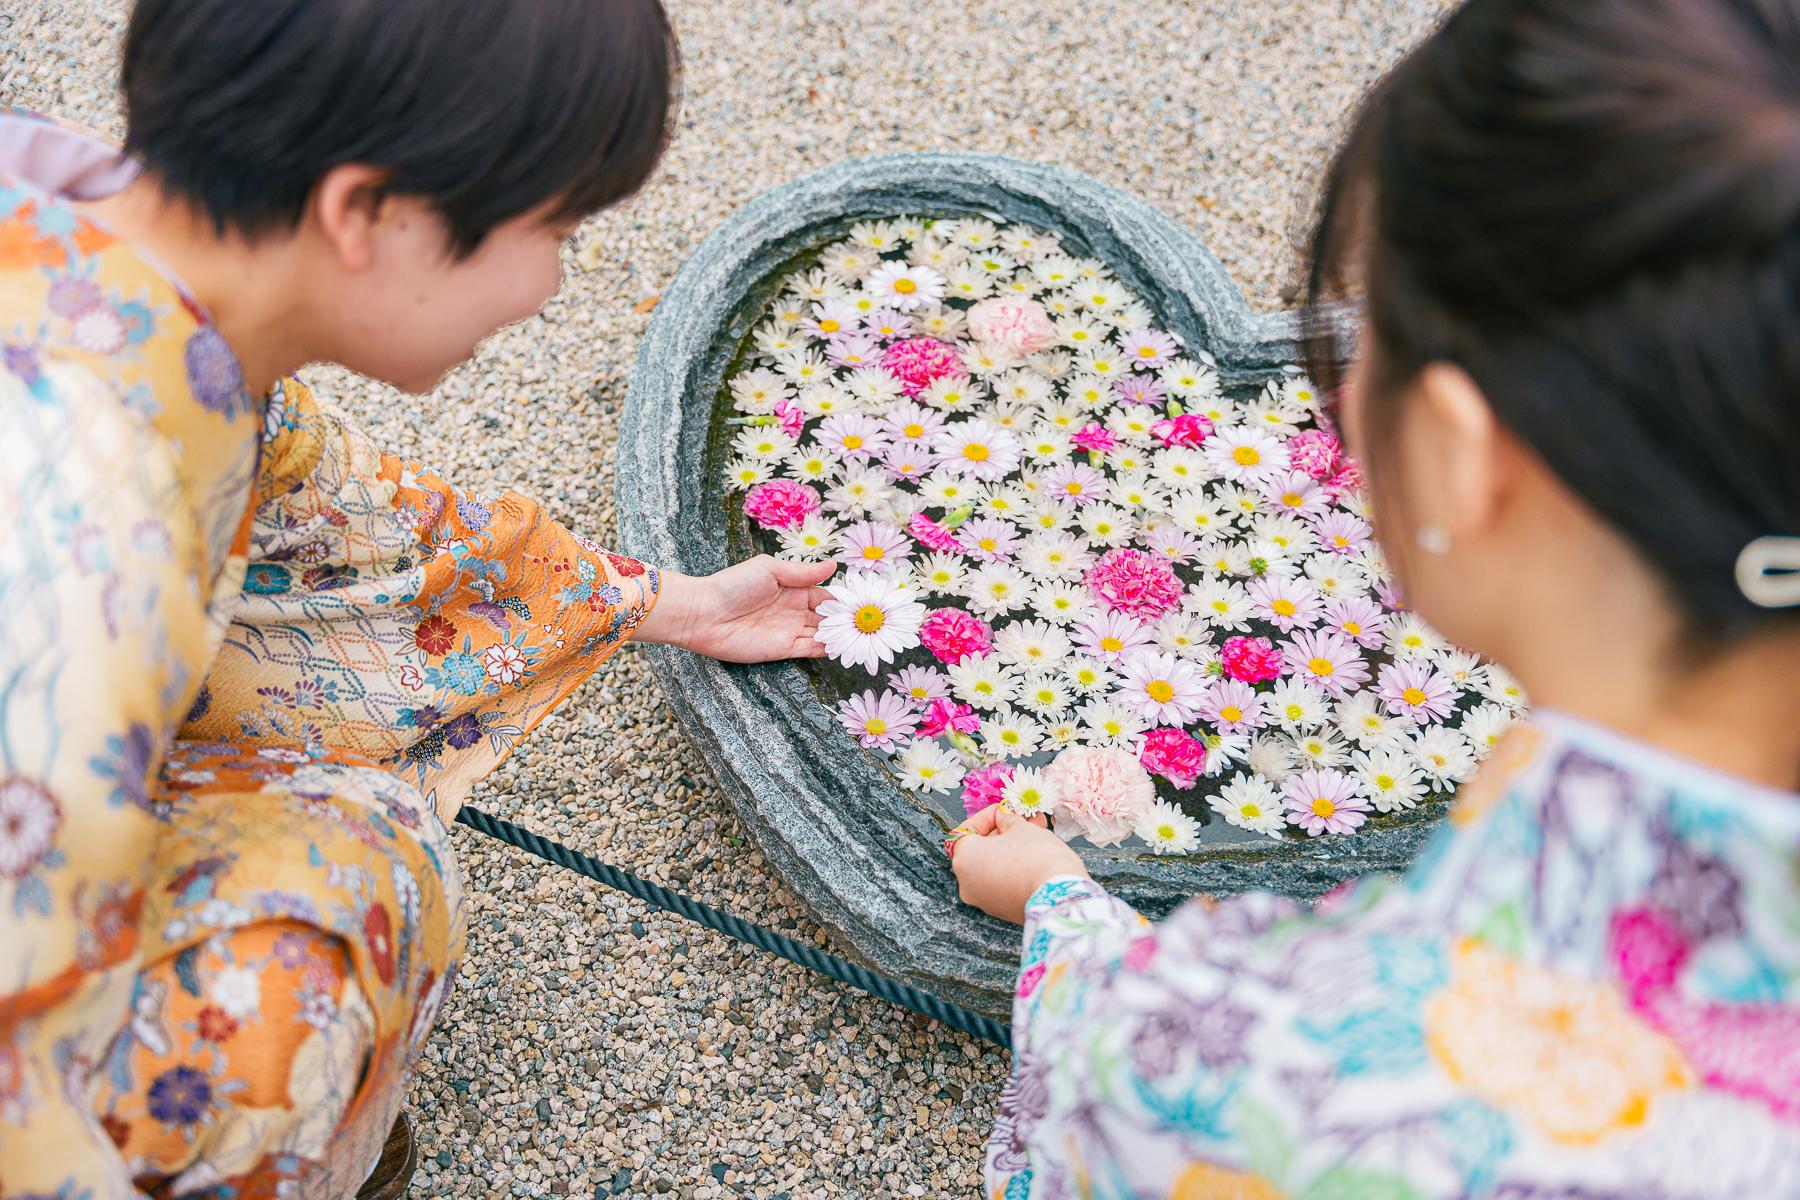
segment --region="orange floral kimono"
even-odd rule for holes
[[[346,1196],[366,1177],[400,1105],[410,1067],[454,977],[465,933],[459,880],[446,828],[470,786],[632,633],[656,600],[658,572],[569,533],[522,497],[471,494],[380,450],[293,379],[261,398],[249,395],[233,352],[178,281],[72,206],[122,186],[134,169],[103,143],[24,115],[0,116],[0,684],[0,1195]]]

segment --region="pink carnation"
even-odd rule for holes
[[[1003,790],[1014,774],[1014,767],[1005,763],[995,763],[970,771],[965,777],[963,795],[966,814],[972,815],[1000,802],[1003,797]]]
[[[1058,832],[1067,837],[1079,834],[1100,847],[1122,843],[1156,799],[1153,781],[1135,757],[1122,749],[1079,747],[1062,751],[1046,770],[1046,776],[1054,785],[1059,799],[1056,810]]]
[[[881,366],[901,383],[903,392],[909,397],[916,399],[932,384],[940,379],[963,374],[962,360],[955,348],[939,340],[927,337],[916,337],[893,343],[882,355]]]
[[[796,526],[821,507],[821,500],[816,490],[810,486],[786,479],[777,479],[757,485],[747,493],[744,502],[744,513],[764,527],[785,529]]]
[[[1328,479],[1337,471],[1342,450],[1340,440],[1329,432],[1318,429],[1308,429],[1297,434],[1287,442],[1291,466],[1320,481]]]
[[[1226,675],[1248,684],[1277,679],[1282,673],[1284,657],[1268,638],[1239,636],[1227,639],[1222,646],[1220,660]]]
[[[1088,570],[1085,581],[1089,591],[1105,608],[1144,620],[1153,620],[1178,606],[1182,596],[1182,587],[1168,562],[1160,556],[1124,547],[1112,549]]]
[[[976,305],[968,313],[970,331],[978,340],[1004,346],[1020,354],[1030,354],[1056,345],[1058,334],[1046,310],[1034,301],[1015,298],[988,299]]]
[[[1145,736],[1139,755],[1140,764],[1151,774],[1165,777],[1178,788],[1189,789],[1195,785],[1206,762],[1206,750],[1203,744],[1179,728],[1165,726],[1154,729]]]
[[[991,631],[984,622],[962,609],[945,608],[933,611],[923,622],[920,632],[921,643],[941,661],[953,665],[961,663],[965,658],[985,656],[992,649]]]
[[[1215,430],[1210,419],[1200,414],[1184,413],[1175,417],[1157,421],[1151,426],[1151,431],[1165,446],[1194,447],[1201,445]]]
[[[935,738],[947,732],[974,733],[980,726],[979,717],[971,706],[940,697],[929,702],[925,716],[918,730],[918,735],[923,738]]]
[[[1070,440],[1075,447],[1085,451],[1104,454],[1110,452],[1120,444],[1116,435],[1099,423],[1091,423],[1078,430]]]
[[[1346,495],[1362,487],[1364,480],[1359,462],[1351,458],[1344,458],[1342,467],[1325,482],[1327,493],[1335,500],[1340,500]]]
[[[908,532],[918,541],[931,550],[948,553],[960,552],[963,548],[952,531],[923,513],[917,513],[911,519],[908,525]]]
[[[793,437],[799,437],[803,429],[805,418],[805,412],[792,400],[784,399],[777,402],[774,407],[774,413],[783,432]]]

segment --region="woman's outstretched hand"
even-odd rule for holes
[[[824,647],[814,636],[820,623],[815,610],[828,595],[821,586],[835,570],[833,564],[792,562],[762,555],[703,578],[662,570],[660,596],[654,609],[636,631],[636,640],[674,645],[727,662],[752,663],[824,656]]]
[[[954,830],[946,846],[958,882],[961,901],[1003,920],[1023,925],[1025,904],[1042,884],[1058,876],[1088,874],[1080,857],[1063,839],[1046,827],[1043,817],[1027,819],[997,804],[974,813]]]

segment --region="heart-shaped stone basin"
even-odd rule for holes
[[[981,215],[1026,223],[1058,235],[1072,252],[1101,258],[1187,347],[1211,355],[1227,391],[1258,388],[1295,359],[1293,318],[1253,313],[1214,256],[1170,217],[1125,193],[1064,169],[983,154],[908,154],[849,161],[768,192],[732,217],[697,250],[662,298],[642,343],[627,402],[618,460],[620,540],[624,552],[688,574],[707,574],[758,552],[724,477],[730,398],[724,386],[755,325],[792,271],[861,220],[899,216]],[[790,664],[738,668],[660,646],[648,655],[665,693],[769,859],[848,949],[882,971],[908,978],[954,1001],[999,1013],[1007,1007],[1019,952],[1019,930],[961,905],[940,844],[950,822],[941,806],[902,791],[881,754],[858,747],[827,706],[844,693],[830,669]],[[1081,848],[1097,880],[1149,915],[1161,915],[1190,896],[1267,889],[1307,900],[1360,873],[1406,866],[1445,806],[1435,801],[1372,823],[1349,838],[1208,840],[1195,855],[1158,859],[1142,847]]]

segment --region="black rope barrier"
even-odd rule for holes
[[[669,912],[832,979],[1006,1049],[1011,1050],[1010,1025],[950,1003],[919,987],[875,973],[856,963],[715,908],[466,804],[456,818],[457,823]]]

